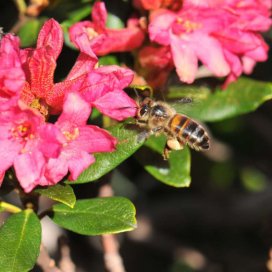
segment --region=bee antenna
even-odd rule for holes
[[[134,106],[136,107],[131,106],[127,106],[125,107],[119,107],[118,110],[128,109],[131,108],[135,108],[136,109],[138,107]]]
[[[135,94],[137,98],[137,100],[141,100],[140,99],[139,93],[136,91],[136,88],[133,88]]]

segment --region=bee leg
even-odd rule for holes
[[[138,133],[137,139],[137,143],[139,143],[145,141],[150,135],[151,134],[150,131],[145,130],[143,131],[139,134]]]
[[[170,159],[169,158],[169,157],[171,150],[168,146],[166,142],[166,144],[164,148],[163,152],[162,156],[163,154],[163,159],[166,160]]]
[[[162,126],[157,126],[159,127],[156,127],[151,130],[151,134],[155,134],[157,136],[161,134],[164,129]]]
[[[163,153],[163,157],[166,161],[169,157],[170,151],[173,150],[181,150],[185,147],[184,146],[185,143],[175,138],[169,138],[166,143]]]

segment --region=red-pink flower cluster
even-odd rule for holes
[[[87,43],[97,55],[101,56],[113,52],[119,52],[130,51],[138,47],[142,44],[145,37],[145,34],[143,30],[140,26],[139,20],[135,18],[130,18],[127,24],[127,28],[119,29],[110,29],[106,27],[107,12],[105,6],[104,2],[96,2],[92,9],[92,21],[84,21],[74,24],[69,30],[71,40],[79,49],[83,46],[83,42]],[[86,39],[82,40],[83,39],[79,40],[82,35],[86,36]]]
[[[140,25],[141,19],[130,19],[127,28],[115,30],[106,28],[107,13],[103,2],[96,2],[93,7],[92,14],[92,21],[85,21],[77,23],[69,29],[71,41],[79,48],[90,47],[97,55],[104,55],[111,52],[120,52],[138,49],[139,53],[136,62],[140,64],[137,68],[137,73],[145,77],[151,85],[158,86],[164,83],[171,70],[175,67],[180,80],[187,83],[192,83],[197,75],[199,60],[204,65],[217,77],[226,77],[225,87],[231,82],[235,80],[243,73],[251,73],[256,63],[267,59],[268,47],[259,33],[264,32],[270,28],[272,22],[270,18],[271,0],[138,0],[134,0],[132,4],[144,14],[149,11],[149,21],[147,26]],[[149,41],[144,39],[145,34],[149,36]]]
[[[269,30],[272,22],[269,17],[272,3],[271,1],[249,0],[211,0],[207,1],[199,0],[184,0],[181,9],[175,11],[167,9],[157,9],[151,12],[148,29],[150,40],[158,44],[167,48],[171,54],[177,73],[181,81],[189,83],[193,83],[198,67],[199,60],[215,75],[219,77],[227,76],[226,85],[239,77],[243,72],[247,73],[251,73],[256,63],[267,59],[268,47],[259,33]],[[163,1],[155,1],[157,4]],[[154,67],[157,65],[154,59]],[[143,0],[140,2],[147,2]]]
[[[134,101],[125,94],[122,89],[131,83],[134,74],[130,70],[116,66],[102,67],[97,68],[97,58],[90,48],[83,48],[77,60],[64,82],[54,83],[53,79],[56,66],[56,61],[62,49],[63,43],[63,34],[60,26],[55,20],[51,19],[44,24],[39,34],[36,48],[19,49],[19,38],[9,34],[5,35],[0,42],[0,153],[1,160],[0,165],[0,183],[2,183],[6,170],[13,166],[19,182],[25,192],[29,192],[38,185],[46,186],[56,184],[70,172],[69,179],[74,181],[82,171],[95,161],[92,153],[99,152],[109,152],[114,150],[116,145],[116,139],[106,131],[96,126],[86,124],[93,106],[99,109],[102,113],[119,120],[135,115],[136,106]],[[52,114],[59,115],[55,123],[49,121]],[[83,35],[79,40],[84,39]]]

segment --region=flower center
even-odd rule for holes
[[[184,19],[180,17],[179,16],[176,20],[176,22],[175,26],[174,31],[176,34],[189,33],[190,33],[200,28],[201,28],[201,24],[199,23],[194,22],[187,19]]]
[[[21,140],[26,142],[27,141],[34,138],[34,134],[32,133],[31,124],[28,122],[26,121],[16,126],[11,129],[11,133],[13,137],[13,138]]]
[[[90,40],[98,36],[99,35],[93,28],[89,27],[85,28],[87,34]]]
[[[163,0],[161,6],[163,8],[168,8],[168,9],[176,11],[181,9],[182,8],[183,0]]]
[[[49,113],[48,110],[48,105],[42,100],[38,98],[36,98],[31,102],[30,106],[31,108],[36,109],[46,118],[47,118]]]
[[[65,137],[67,141],[68,142],[64,145],[66,145],[70,142],[76,139],[79,135],[79,130],[77,127],[72,130],[74,131],[62,131],[62,132]]]

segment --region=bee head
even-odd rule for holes
[[[149,118],[150,110],[151,112],[153,102],[152,99],[148,98],[145,98],[141,103],[140,101],[139,105],[137,113],[137,119],[146,120]]]

